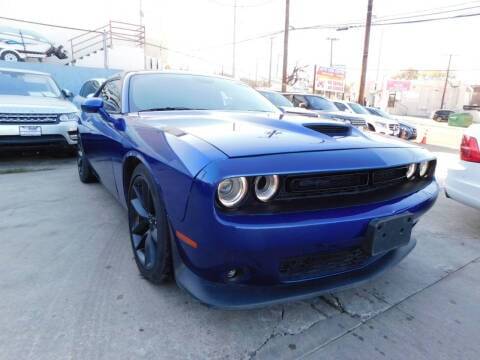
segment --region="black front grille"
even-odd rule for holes
[[[37,146],[60,145],[65,146],[69,144],[62,135],[53,135],[31,136],[22,136],[16,135],[12,136],[0,136],[0,147],[32,147]]]
[[[0,123],[5,124],[32,124],[43,123],[57,123],[59,114],[51,114],[17,113],[0,113]]]
[[[283,198],[294,197],[300,195],[310,195],[315,194],[320,196],[323,195],[338,195],[348,193],[359,193],[372,191],[384,186],[405,181],[407,168],[406,166],[375,170],[328,174],[313,174],[298,176],[288,176],[285,181],[285,187],[284,192],[279,195]]]
[[[287,178],[286,185],[286,191],[289,193],[306,193],[319,192],[330,193],[340,191],[344,191],[351,188],[363,187],[368,185],[369,178],[368,173],[357,173],[355,174],[323,175],[313,176],[309,175],[305,176]]]
[[[305,276],[311,274],[322,274],[326,275],[354,269],[361,267],[367,262],[370,257],[360,248],[354,248],[335,252],[314,254],[298,257],[294,257],[285,259],[280,262],[279,271],[281,278],[290,278],[298,276]]]
[[[310,125],[306,125],[306,127],[329,136],[347,136],[351,134],[351,130],[350,126],[336,125],[316,124],[312,124]]]

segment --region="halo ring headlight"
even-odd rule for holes
[[[429,163],[428,161],[424,161],[419,164],[419,176],[422,177],[426,177],[428,175]]]
[[[268,202],[274,197],[277,192],[279,188],[280,181],[278,175],[267,175],[265,176],[257,176],[254,181],[254,185],[255,193],[257,199],[263,202]]]
[[[408,166],[408,168],[406,174],[407,179],[410,180],[414,177],[416,171],[417,165],[414,163],[413,163]]]
[[[232,208],[239,205],[246,195],[248,190],[248,183],[246,177],[234,177],[222,180],[219,184],[217,188],[217,196],[220,203],[224,206],[228,208]]]

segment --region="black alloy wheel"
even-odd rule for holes
[[[132,247],[137,265],[142,275],[149,280],[155,283],[160,283],[168,279],[171,271],[169,228],[165,210],[158,196],[148,171],[144,165],[139,164],[132,175],[128,195],[128,207],[129,225]]]

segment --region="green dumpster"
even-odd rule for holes
[[[468,127],[472,124],[473,120],[473,116],[470,114],[466,112],[461,112],[463,113],[455,113],[449,116],[448,121],[448,125],[450,126],[463,127],[467,128]]]

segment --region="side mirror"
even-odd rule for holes
[[[300,102],[298,107],[302,108],[307,109],[308,106],[307,105],[305,102]]]
[[[103,99],[96,97],[91,97],[85,99],[81,106],[82,111],[89,113],[93,113],[98,112],[102,107],[103,109]]]
[[[61,91],[62,93],[65,97],[71,99],[69,98],[73,98],[74,95],[73,94],[70,90],[66,89],[62,89]]]

